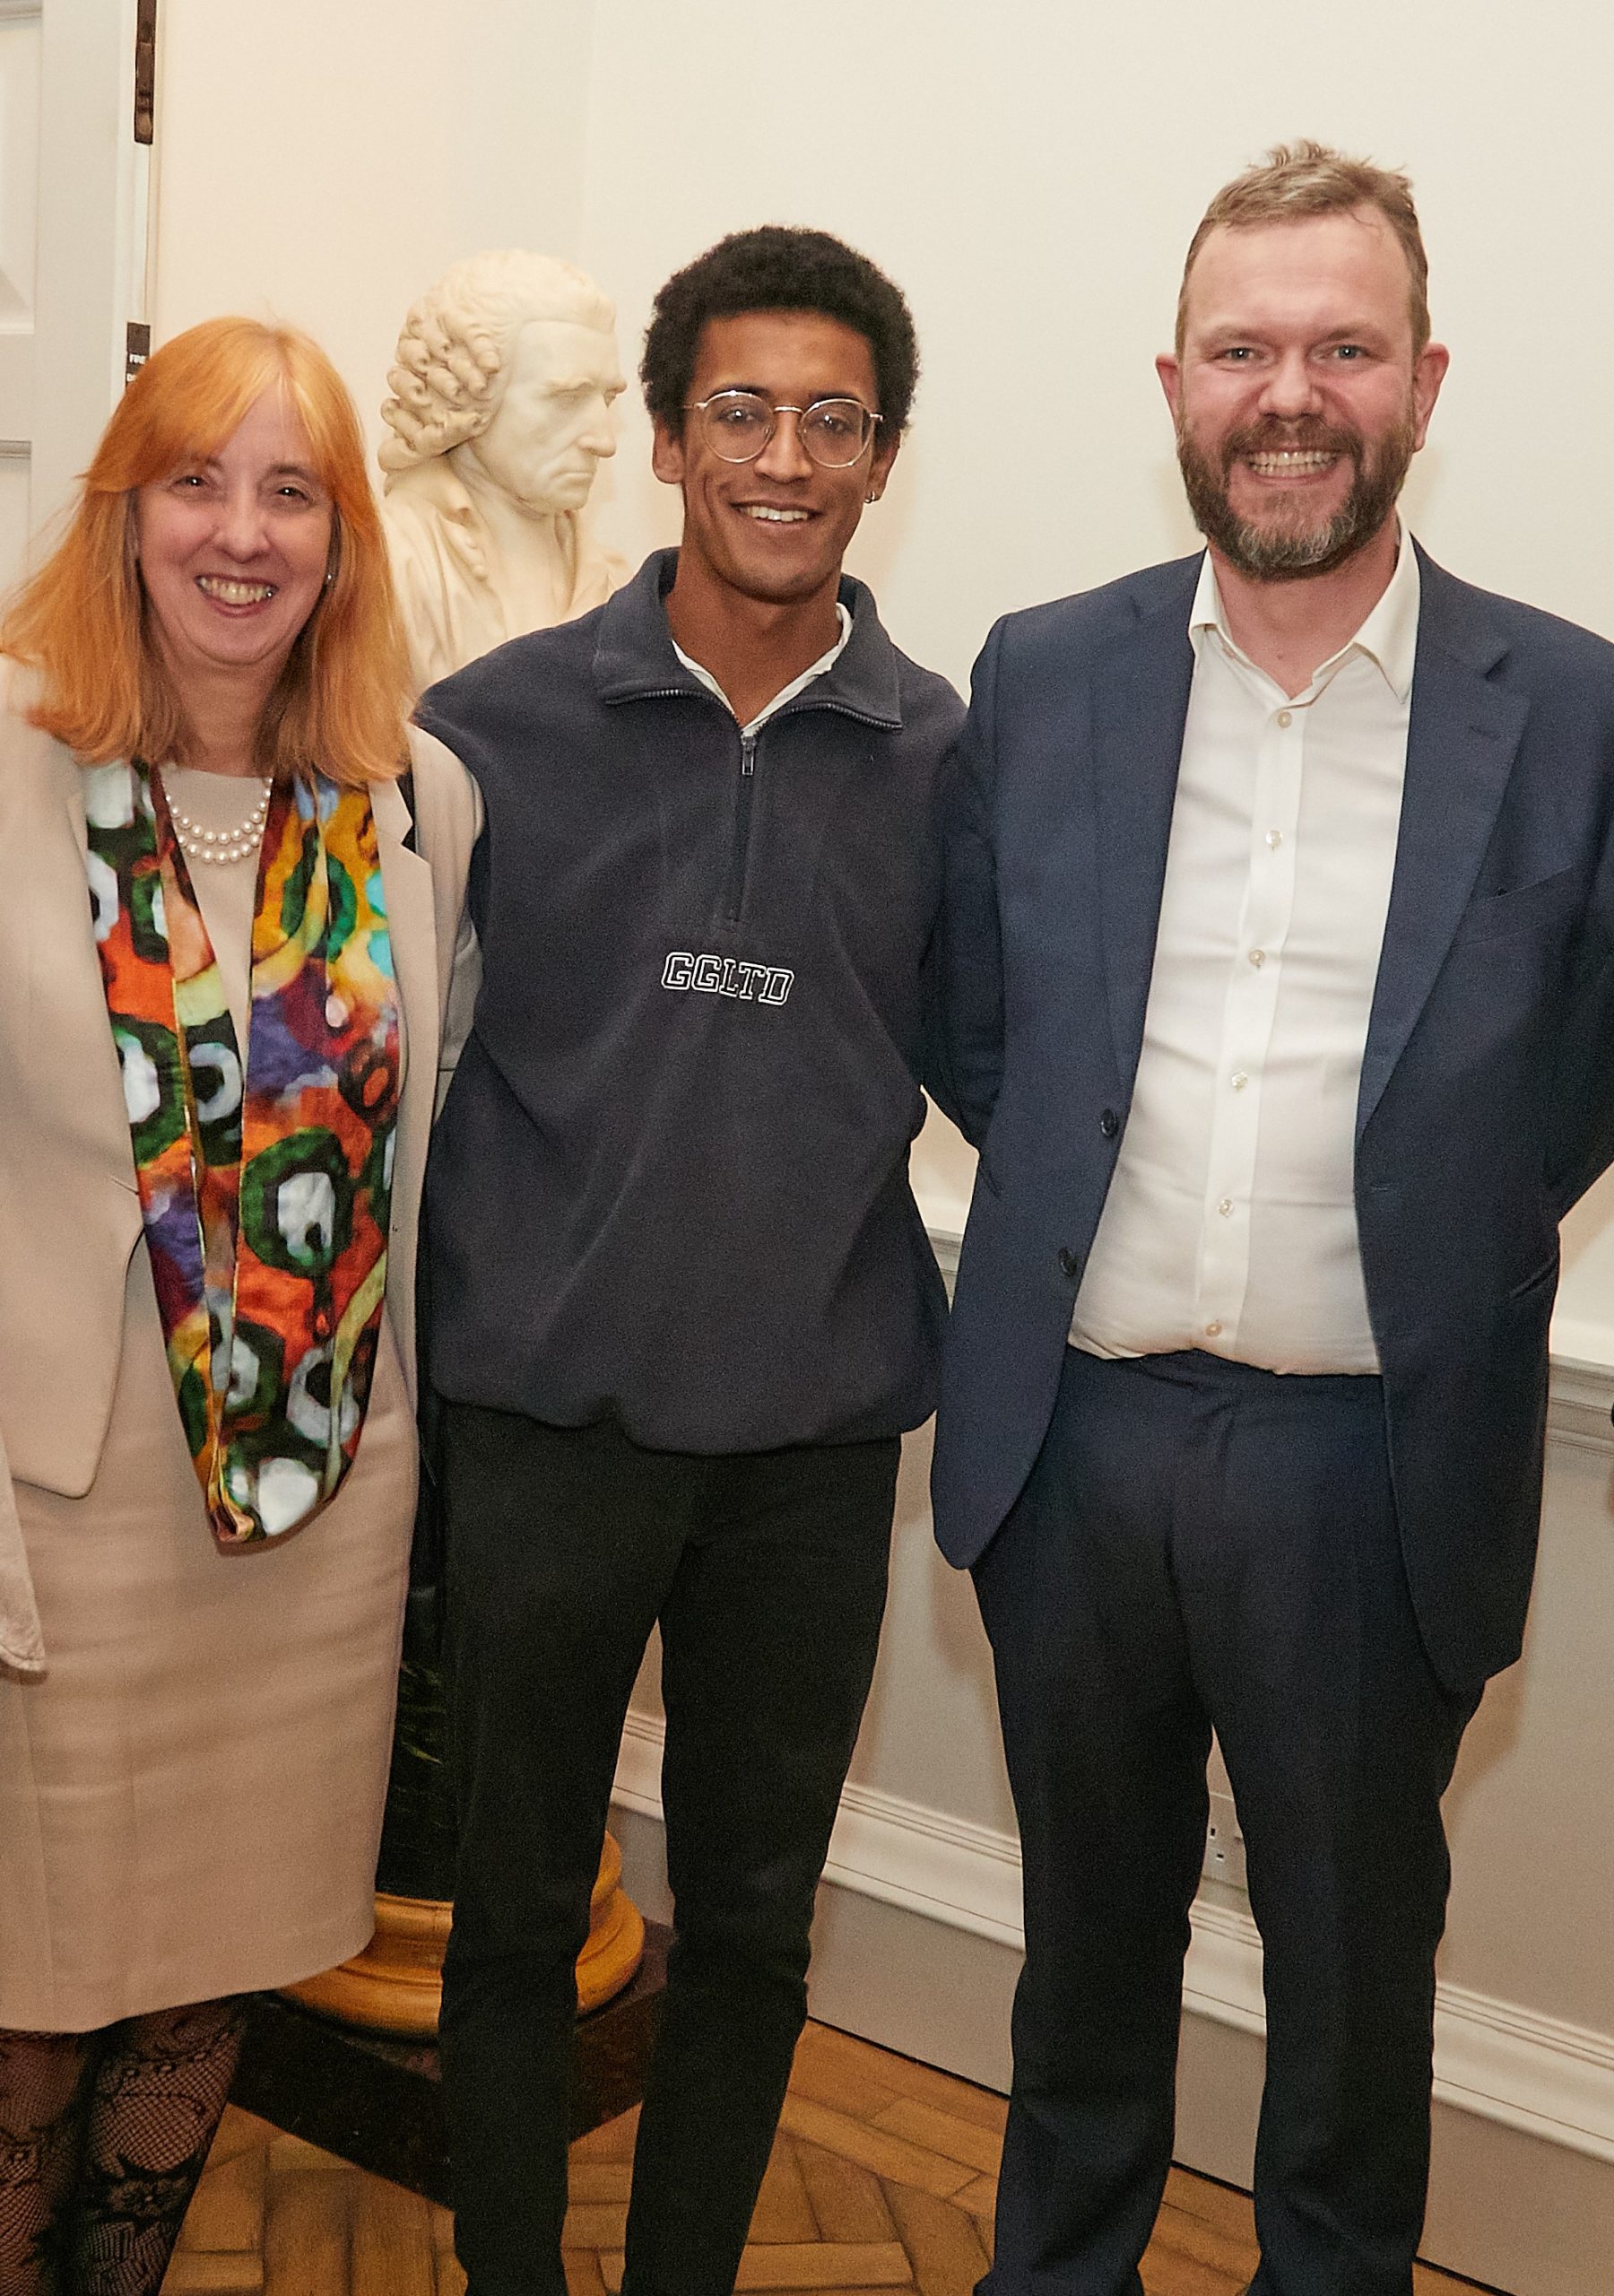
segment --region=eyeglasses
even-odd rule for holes
[[[700,402],[686,403],[686,411],[701,413],[705,439],[721,460],[745,465],[759,457],[774,436],[781,413],[797,417],[797,436],[805,453],[819,467],[844,468],[860,459],[881,419],[854,398],[827,397],[805,406],[775,405],[757,393],[737,389],[722,391]]]

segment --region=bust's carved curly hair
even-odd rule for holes
[[[560,320],[611,332],[614,326],[614,306],[586,275],[557,258],[518,250],[469,257],[456,263],[412,307],[399,338],[382,416],[394,435],[381,443],[377,456],[384,472],[396,474],[473,439],[489,427],[501,396],[511,347],[521,328],[535,320]]]

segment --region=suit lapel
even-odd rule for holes
[[[439,998],[430,867],[423,856],[404,847],[411,819],[401,792],[394,784],[379,784],[371,792],[399,1004],[404,1065],[395,1161],[387,1302],[412,1395],[414,1387],[414,1251],[424,1168],[436,1095],[439,1031]]]
[[[411,822],[402,794],[393,784],[381,784],[371,791],[393,956],[401,1006],[404,1061],[403,1101],[414,1119],[418,1103],[429,1126],[435,1091],[439,999],[436,961],[431,872],[424,857],[403,844]]]
[[[23,782],[22,796],[40,804],[39,818],[25,824],[16,848],[30,857],[20,896],[29,926],[22,963],[5,962],[5,994],[23,999],[23,1024],[16,1039],[52,1073],[66,1058],[86,1086],[79,1117],[119,1187],[135,1196],[137,1187],[117,1056],[108,1021],[105,992],[90,919],[83,770],[61,745],[39,735],[44,774]],[[37,1022],[28,1018],[30,1003],[39,1014]]]
[[[1124,1089],[1130,1089],[1140,1054],[1158,929],[1172,813],[1193,667],[1186,624],[1200,561],[1194,560],[1167,604],[1150,612],[1098,669],[1094,725],[1099,842],[1099,896],[1107,1003],[1116,1065]]]
[[[1483,597],[1443,573],[1420,554],[1421,600],[1403,795],[1390,903],[1362,1068],[1356,1126],[1358,1142],[1425,1006],[1470,896],[1493,830],[1527,715],[1525,700],[1490,683],[1486,675],[1506,651],[1506,640],[1487,632]]]

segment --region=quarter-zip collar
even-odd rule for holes
[[[783,709],[811,683],[832,667],[850,639],[854,621],[847,608],[837,602],[837,636],[831,648],[785,685],[748,721],[741,726],[742,739],[753,740],[766,720]],[[715,677],[674,641],[679,658],[725,707],[732,707]]]
[[[594,664],[595,688],[602,702],[612,703],[683,692],[709,700],[710,693],[678,657],[666,616],[664,600],[677,570],[677,550],[653,552],[629,583],[613,594],[602,610]],[[837,596],[852,616],[853,631],[835,664],[785,708],[790,712],[828,707],[894,731],[902,726],[896,651],[880,622],[871,592],[853,578],[842,576]]]

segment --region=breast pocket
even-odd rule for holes
[[[1459,924],[1454,945],[1467,946],[1543,933],[1573,912],[1581,896],[1581,878],[1573,867],[1523,886],[1484,895],[1472,900]]]

